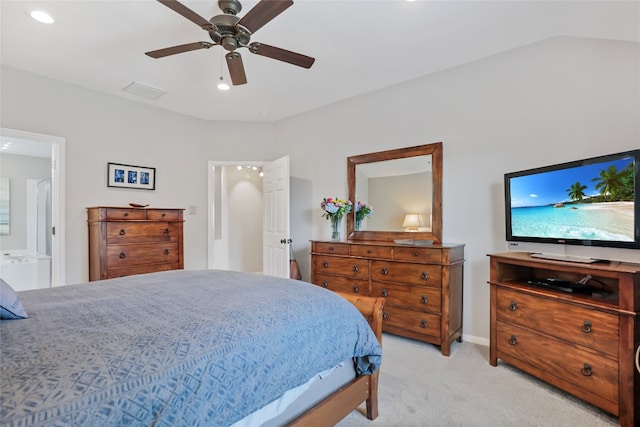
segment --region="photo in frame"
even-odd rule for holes
[[[155,190],[155,168],[122,164],[112,163],[108,163],[108,187],[114,187],[138,189]]]

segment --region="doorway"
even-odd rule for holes
[[[10,234],[2,237],[2,253],[9,249],[23,250],[28,253],[34,252],[41,265],[40,258],[51,257],[45,264],[50,265],[50,277],[45,284],[42,280],[34,287],[60,286],[65,284],[65,239],[64,196],[65,138],[5,128],[0,128],[1,154],[16,154],[28,160],[29,156],[38,156],[49,160],[51,167],[51,175],[43,180],[24,182],[24,191],[19,195],[26,198],[22,208],[11,207],[10,212],[16,221],[16,225],[22,224],[22,237],[11,241]],[[32,207],[27,209],[27,194],[31,194],[29,203]],[[11,247],[22,243],[23,248]],[[13,237],[17,237],[18,230],[16,229]],[[43,257],[38,257],[38,253],[42,253]],[[5,175],[4,171],[0,174]]]
[[[271,162],[242,161],[224,162],[208,162],[208,173],[209,200],[208,207],[208,267],[212,269],[220,269],[262,273],[279,277],[289,277],[290,184],[288,155]]]
[[[262,162],[211,162],[209,169],[209,244],[208,267],[212,269],[219,269],[258,273],[262,271],[262,245],[263,203]]]

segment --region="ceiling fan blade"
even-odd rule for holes
[[[233,51],[235,52],[230,52],[225,55],[230,75],[231,80],[234,86],[245,84],[247,83],[243,62],[240,53]]]
[[[147,52],[145,54],[153,58],[160,58],[172,55],[186,52],[201,49],[208,49],[216,44],[213,43],[205,42],[196,42],[192,43],[186,44],[165,48],[153,51]]]
[[[263,26],[285,10],[293,4],[293,0],[261,0],[238,21],[237,25],[244,27],[252,34],[259,30]]]
[[[254,42],[249,45],[249,49],[252,53],[278,60],[309,69],[313,64],[315,59],[311,57],[262,43]]]
[[[189,20],[193,22],[202,28],[208,31],[213,29],[213,25],[207,20],[179,2],[175,0],[158,0],[158,1],[176,12]]]

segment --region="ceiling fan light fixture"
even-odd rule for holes
[[[218,82],[217,88],[222,91],[227,91],[231,88],[230,87],[227,83],[225,83],[223,78],[221,75],[220,79],[219,84]]]
[[[47,24],[50,24],[54,22],[54,19],[47,13],[43,11],[39,10],[35,10],[30,13],[31,17],[39,22]]]

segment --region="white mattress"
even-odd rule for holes
[[[283,396],[235,423],[230,427],[253,427],[257,426],[268,427],[276,427],[292,421],[340,388],[354,379],[356,375],[352,359],[348,360],[335,367],[318,374],[301,386],[288,390]]]

